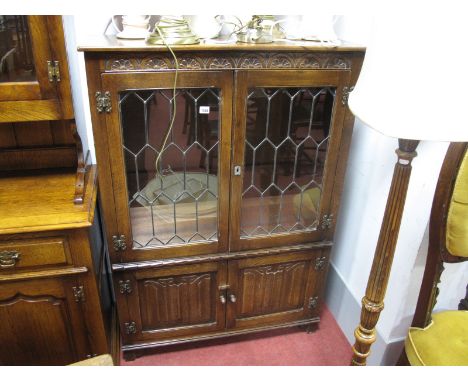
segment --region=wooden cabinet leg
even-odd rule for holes
[[[377,245],[365,295],[362,300],[362,306],[360,322],[354,333],[356,341],[353,347],[354,353],[351,364],[365,367],[367,358],[370,353],[370,347],[376,339],[375,328],[384,306],[383,302],[389,278],[400,227],[411,171],[411,161],[416,155],[416,148],[419,141],[399,139],[399,147],[396,151],[398,160],[394,168],[393,177]]]
[[[319,326],[319,324],[317,321],[316,323],[312,323],[305,325],[302,328],[307,332],[305,333],[310,334],[318,330]]]
[[[123,353],[123,357],[125,361],[129,362],[134,361],[137,357],[136,353],[135,352],[131,352],[125,351]]]

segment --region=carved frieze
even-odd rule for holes
[[[234,67],[232,60],[226,59],[228,58],[219,57],[215,57],[210,59],[209,58],[207,68],[210,69],[233,69]]]
[[[142,60],[141,64],[141,68],[144,70],[154,70],[169,69],[171,64],[165,60],[161,58],[153,57],[155,58],[151,58]]]
[[[220,52],[216,53],[204,52],[197,53],[178,53],[177,57],[179,65],[179,69],[184,70],[263,69],[324,69],[347,70],[351,69],[351,60],[345,55],[340,55],[336,53],[283,52],[279,53],[265,52]],[[105,61],[105,72],[128,71],[147,71],[175,69],[174,59],[169,54],[161,53],[156,53],[150,56],[145,56],[110,58]]]
[[[135,70],[135,66],[132,59],[117,59],[110,62],[108,62],[110,66],[111,67],[107,70],[114,71],[126,71]]]

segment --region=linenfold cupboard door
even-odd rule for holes
[[[172,338],[179,338],[188,337],[195,334],[206,334],[224,330],[225,326],[226,261],[200,263],[188,266],[175,266],[117,273],[113,277],[118,301],[120,326],[124,344],[135,344],[141,341],[154,341],[163,342]]]
[[[342,134],[342,127],[346,109],[341,101],[344,86],[349,84],[349,72],[334,70],[308,71],[302,70],[287,71],[269,70],[265,71],[237,71],[236,76],[236,87],[235,124],[233,128],[233,153],[231,182],[230,249],[237,251],[324,240],[325,221],[332,202],[334,179]]]
[[[227,292],[227,329],[246,329],[267,326],[281,325],[287,322],[299,322],[312,319],[319,320],[319,307],[322,291],[322,286],[327,265],[326,256],[327,249],[321,250],[309,250],[292,253],[254,257],[228,261],[228,280],[229,288]]]
[[[109,91],[110,100],[114,106],[106,116],[108,140],[110,142],[109,155],[114,193],[115,221],[120,235],[124,235],[125,249],[121,254],[122,260],[130,261],[224,252],[228,250],[228,225],[231,134],[232,72],[179,72],[177,80],[177,87],[174,98],[174,72],[169,71],[160,73],[102,74],[103,88]]]

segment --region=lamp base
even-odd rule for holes
[[[399,139],[399,147],[396,151],[398,158],[394,171],[378,241],[371,270],[368,281],[365,295],[362,300],[362,306],[360,322],[354,333],[356,341],[353,347],[354,354],[350,365],[365,366],[367,358],[370,353],[370,347],[376,341],[375,328],[384,305],[383,301],[385,296],[397,241],[412,168],[411,163],[413,158],[417,155],[415,151],[420,141]]]

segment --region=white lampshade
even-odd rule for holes
[[[355,89],[349,94],[349,106],[352,112],[366,124],[386,135],[399,138],[418,140],[457,141],[468,141],[468,61],[467,57],[468,33],[466,13],[426,17],[422,8],[420,16],[376,17],[373,21],[373,31],[361,73]]]

